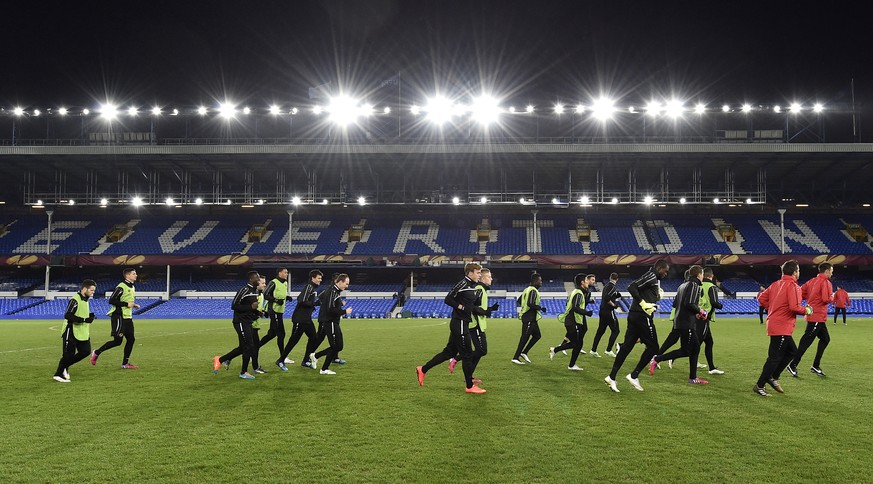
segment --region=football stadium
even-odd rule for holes
[[[0,396],[0,482],[558,482],[566,479],[587,482],[869,482],[871,368],[873,300],[873,144],[861,141],[861,105],[842,97],[775,97],[754,102],[716,92],[684,96],[626,89],[620,94],[579,95],[573,86],[521,95],[444,79],[435,90],[412,67],[358,82],[326,77],[284,97],[213,95],[210,101],[164,102],[133,94],[61,102],[52,96],[0,106]]]

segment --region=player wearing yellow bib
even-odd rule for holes
[[[584,370],[575,364],[583,346],[583,338],[587,330],[587,317],[593,315],[593,311],[587,309],[589,284],[597,281],[594,275],[586,276],[580,272],[574,279],[575,290],[569,296],[565,312],[558,316],[559,321],[565,325],[567,342],[549,349],[549,359],[553,360],[556,352],[571,349],[571,358],[567,370],[578,371]]]
[[[63,352],[53,379],[59,382],[66,383],[71,382],[67,368],[89,356],[91,350],[90,337],[90,325],[95,317],[94,313],[90,312],[89,301],[96,289],[96,283],[89,279],[83,281],[78,292],[70,300],[64,315],[66,326],[62,333],[63,343]]]
[[[531,277],[530,285],[523,292],[520,297],[521,305],[521,310],[520,317],[522,324],[522,331],[516,351],[511,361],[516,364],[521,365],[532,362],[528,357],[528,353],[541,337],[541,332],[538,323],[542,316],[545,310],[541,305],[540,295],[538,290],[542,285],[542,278],[540,274],[534,273]]]
[[[140,305],[135,302],[135,289],[134,284],[137,279],[137,271],[133,268],[124,268],[123,273],[123,280],[114,290],[108,301],[112,308],[107,315],[111,315],[111,334],[112,340],[107,342],[91,354],[90,363],[96,365],[98,358],[102,352],[121,345],[123,339],[126,339],[122,364],[122,369],[138,369],[139,367],[130,363],[129,359],[135,342],[134,327],[132,317],[134,309],[139,309]]]

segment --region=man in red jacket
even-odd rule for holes
[[[792,336],[796,323],[796,315],[812,314],[812,308],[801,306],[802,296],[801,289],[797,282],[799,275],[799,267],[797,261],[789,260],[781,265],[782,275],[781,279],[770,285],[758,298],[759,304],[767,309],[767,333],[770,338],[768,357],[763,367],[761,374],[752,391],[760,396],[769,397],[769,393],[765,390],[764,385],[768,384],[779,393],[785,393],[778,381],[779,376],[795,355],[797,348]]]
[[[837,315],[842,313],[844,325],[846,325],[847,307],[851,307],[851,304],[848,293],[841,286],[837,286],[837,289],[834,295],[834,301],[833,303],[835,308],[834,315],[834,320],[833,324],[837,324]]]
[[[802,296],[807,302],[807,307],[811,307],[813,312],[806,316],[807,326],[805,333],[801,338],[797,354],[787,368],[791,375],[798,379],[797,367],[805,352],[818,336],[819,340],[816,356],[810,371],[821,377],[826,376],[820,367],[821,358],[825,349],[829,345],[830,339],[826,324],[828,317],[828,306],[833,300],[833,292],[830,280],[834,269],[830,263],[820,263],[818,276],[806,282],[802,287]]]

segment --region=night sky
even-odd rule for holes
[[[328,81],[357,96],[369,96],[383,81],[399,73],[408,97],[420,99],[438,90],[453,97],[487,90],[515,104],[561,99],[575,104],[606,93],[623,104],[676,96],[717,106],[723,103],[852,103],[850,85],[854,77],[856,102],[872,105],[871,30],[861,2],[563,1],[333,0],[329,1],[285,1],[15,2],[5,6],[0,34],[0,107],[84,106],[111,98],[121,105],[213,104],[226,98],[255,107],[277,102],[306,102],[307,88]]]

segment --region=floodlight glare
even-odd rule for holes
[[[800,112],[802,108],[802,106],[798,103],[795,102],[790,105],[789,111],[796,114]]]
[[[636,110],[634,106],[629,106],[628,108],[628,112],[632,114],[636,113]]]
[[[41,113],[42,112],[38,109],[34,109],[33,111],[33,115],[36,117],[38,117]]]
[[[521,204],[525,204],[525,200],[522,196],[519,200],[520,205]]]
[[[773,111],[778,114],[779,113],[781,113],[781,106],[777,105],[773,107]]]
[[[652,101],[647,104],[646,109],[646,113],[652,117],[656,117],[660,112],[662,108],[660,102]]]
[[[412,105],[410,109],[411,114],[415,115],[419,115],[421,110],[421,108],[420,107],[416,105]]]
[[[580,202],[583,204],[588,204],[590,200],[588,196],[584,196],[584,195],[580,198]]]
[[[360,111],[361,116],[369,116],[373,113],[374,107],[371,103],[365,103],[360,106],[359,112]]]
[[[291,110],[291,114],[294,115],[296,115],[299,111],[297,107],[293,107]]]
[[[137,196],[132,198],[131,203],[134,207],[138,207],[143,205],[143,201],[141,197]]]
[[[104,119],[110,120],[114,119],[117,115],[117,110],[116,106],[110,103],[107,103],[100,106],[99,111],[101,115]]]
[[[83,108],[82,114],[84,115],[88,115],[90,114],[90,110],[86,108],[84,110]]]
[[[127,113],[129,116],[134,117],[138,115],[138,108],[133,106],[132,106],[128,108]]]
[[[486,125],[497,122],[501,111],[498,100],[488,95],[483,95],[473,99],[470,109],[473,119],[484,125]]]
[[[575,113],[577,114],[581,114],[585,112],[585,106],[581,104],[578,104],[575,108]]]
[[[694,113],[698,114],[704,114],[706,110],[706,106],[702,103],[698,103],[695,107]]]
[[[175,205],[173,204],[175,203],[173,199],[174,198],[169,197],[168,196],[165,200],[165,204],[169,206]]]
[[[265,202],[265,200],[263,199],[259,199],[257,202],[258,205],[263,205]]]
[[[535,109],[533,105],[528,105],[526,108],[526,112],[529,113],[533,113]]]
[[[607,98],[600,98],[592,104],[591,109],[594,117],[603,121],[611,119],[615,110],[614,101]]]
[[[227,199],[225,203],[225,205],[231,205],[232,203],[230,199]]]
[[[554,113],[557,114],[563,114],[564,110],[564,105],[559,103],[554,106]]]
[[[747,198],[746,200],[746,204],[752,204],[753,202],[751,198]]]
[[[36,205],[43,205],[43,200],[39,199],[36,201]]]
[[[296,205],[300,205],[301,201],[300,197],[298,196],[294,196],[291,201],[293,205],[298,206]]]
[[[179,115],[179,110],[176,108],[174,108],[172,112],[172,115],[176,116]]]
[[[460,198],[456,196],[452,198],[452,203],[455,205],[459,205],[460,203]]]
[[[281,112],[280,107],[274,104],[269,107],[269,113],[273,115],[277,115],[281,114]]]
[[[514,106],[510,106],[508,109],[508,112],[512,114],[515,114],[516,112],[516,108]]]
[[[813,112],[817,113],[821,113],[822,112],[824,108],[822,104],[818,103],[815,103],[813,107]]]
[[[324,205],[328,205],[329,203],[327,199],[323,199],[321,203]]]
[[[653,197],[651,196],[645,196],[643,202],[647,205],[651,205],[653,202]]]
[[[486,204],[488,200],[487,199],[485,196],[482,196],[480,199],[480,203],[485,204]]]
[[[68,114],[68,110],[66,108],[62,107],[58,109],[58,111],[59,115],[64,116]]]
[[[383,113],[386,114],[386,115],[391,113],[391,108],[388,106],[387,106],[383,109]]]
[[[726,104],[722,106],[722,111],[726,113],[730,111],[730,106]]]
[[[552,198],[552,204],[556,205],[560,204],[560,200],[557,198]]]
[[[108,204],[108,199],[104,198],[101,198],[100,202],[100,206],[107,206]]]
[[[718,198],[714,198],[713,201],[714,204],[716,204],[720,203],[720,199]]]
[[[345,126],[356,121],[358,116],[364,114],[367,105],[359,107],[357,100],[345,95],[341,95],[331,98],[326,109],[329,114],[329,119],[340,126]]]
[[[614,197],[611,199],[611,203],[613,204],[617,204],[618,203],[618,199]]]
[[[226,119],[230,119],[235,117],[236,111],[236,107],[234,104],[227,102],[223,103],[220,103],[218,110],[220,116]]]
[[[159,116],[162,114],[162,110],[160,107],[156,106],[151,109],[151,114],[155,116]]]
[[[743,104],[742,107],[742,112],[747,113],[751,112],[752,110],[752,108],[750,104]]]
[[[454,113],[453,103],[443,96],[436,96],[429,99],[424,109],[427,114],[427,119],[435,124],[440,125],[448,121],[450,121]]]
[[[72,206],[73,205],[75,205],[75,200],[71,199],[68,202],[68,204]]]
[[[683,197],[679,199],[679,203],[681,204],[685,204],[686,202],[686,198]]]
[[[681,117],[684,111],[684,103],[679,100],[673,99],[666,103],[664,111],[666,115],[670,117],[675,118]]]
[[[203,203],[203,202],[202,198],[198,198],[200,197],[196,198],[194,202],[196,206],[197,205],[202,205]]]
[[[16,107],[13,109],[13,113],[17,116],[22,116],[24,113],[24,109],[20,107]]]
[[[242,111],[244,115],[248,115],[251,113],[251,109],[247,106],[245,107],[244,107]]]
[[[359,196],[357,200],[357,203],[362,206],[366,204],[366,200],[364,196]]]
[[[317,105],[313,107],[313,113],[317,115],[319,115],[323,112],[323,108],[320,106]]]
[[[208,109],[206,107],[202,106],[201,106],[197,109],[197,113],[202,116],[206,115],[208,113]]]

